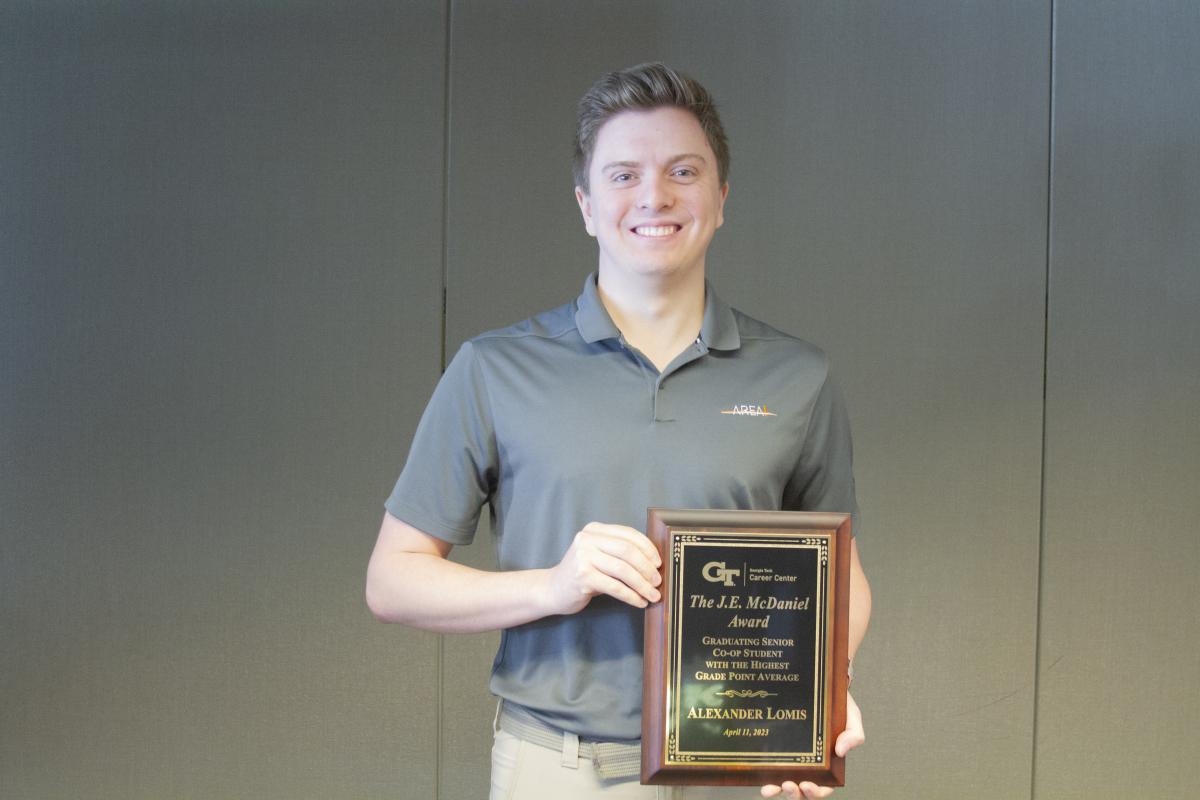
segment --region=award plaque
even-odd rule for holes
[[[845,729],[851,515],[838,513],[655,509],[648,510],[647,534],[661,553],[662,600],[646,608],[641,782],[645,784],[760,785],[807,780],[831,787],[844,784],[844,760],[832,752],[836,737]]]

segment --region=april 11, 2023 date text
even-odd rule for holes
[[[769,728],[726,728],[722,734],[727,737],[752,736],[768,736],[770,732]]]

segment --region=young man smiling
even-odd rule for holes
[[[418,427],[409,458],[391,496],[368,571],[367,602],[378,618],[442,632],[503,630],[490,687],[501,699],[492,764],[492,798],[745,798],[748,790],[644,787],[637,782],[641,689],[642,608],[659,600],[659,555],[640,530],[647,506],[856,511],[848,421],[822,352],[726,306],[705,282],[705,257],[728,197],[728,147],[714,105],[703,86],[661,64],[646,64],[604,76],[580,100],[574,174],[585,228],[598,242],[599,262],[578,300],[505,329],[480,335],[464,345],[447,369]],[[500,571],[483,572],[446,560],[453,545],[470,543],[483,505],[492,513]],[[855,545],[852,549],[850,651],[852,656],[867,627],[871,598]],[[834,746],[840,755],[863,741],[861,716],[850,698],[847,729]],[[762,788],[763,796],[826,797],[828,788],[790,783]],[[721,414],[731,400],[772,408],[770,414]]]
[[[715,154],[694,114],[677,106],[661,106],[643,110],[629,110],[611,117],[597,132],[589,164],[575,192],[588,233],[596,238],[599,248],[598,289],[606,309],[626,338],[661,371],[698,333],[703,314],[705,253],[716,230],[723,222],[723,204],[729,191]]]

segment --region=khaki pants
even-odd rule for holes
[[[758,786],[730,788],[642,786],[637,779],[605,782],[599,779],[589,758],[565,758],[562,751],[525,741],[503,730],[497,730],[493,747],[490,800],[751,800],[761,797]]]

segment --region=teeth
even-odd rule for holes
[[[667,226],[640,226],[635,228],[635,231],[638,235],[650,237],[660,237],[672,234],[678,230],[678,226],[672,225]]]

